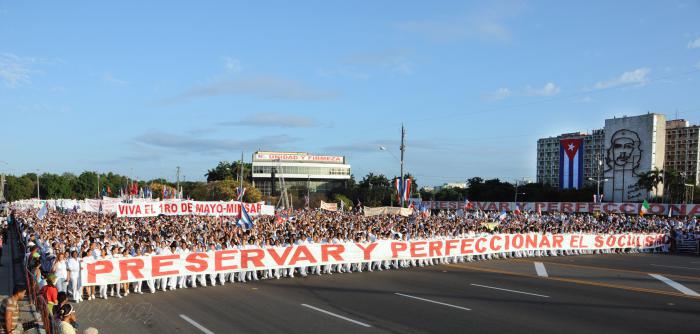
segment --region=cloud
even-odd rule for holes
[[[626,72],[617,77],[605,81],[597,82],[594,86],[595,89],[603,89],[626,85],[630,85],[641,86],[645,84],[649,81],[648,76],[650,72],[650,68],[639,68],[634,70]]]
[[[177,102],[209,97],[230,95],[231,96],[251,96],[263,99],[284,100],[303,100],[307,101],[324,100],[336,98],[339,94],[336,92],[324,90],[320,90],[308,87],[297,81],[285,78],[270,76],[257,76],[233,80],[223,80],[208,84],[195,87],[173,97],[161,101],[157,104],[171,104]]]
[[[317,122],[312,118],[301,116],[287,115],[275,113],[258,113],[256,114],[250,115],[238,121],[224,122],[220,125],[239,126],[270,127],[302,128],[309,128],[318,126]]]
[[[9,53],[2,53],[0,56],[0,79],[4,82],[7,87],[14,88],[31,83],[31,79],[30,75],[33,71],[31,70],[30,65],[35,62],[35,58],[28,58],[22,57]]]
[[[186,153],[213,154],[244,150],[254,150],[262,147],[269,148],[277,148],[286,144],[291,143],[298,140],[296,138],[284,135],[265,136],[253,139],[241,140],[203,138],[190,135],[183,135],[166,133],[158,131],[152,131],[133,138],[133,142],[146,146],[176,151]]]
[[[241,63],[239,59],[234,58],[230,57],[224,57],[224,65],[227,72],[232,73],[236,73],[241,71],[242,69]]]
[[[374,53],[355,54],[346,58],[341,62],[347,65],[357,66],[374,67],[381,68],[400,75],[410,75],[414,73],[415,69],[415,63],[408,58],[408,52],[404,50],[388,50]]]
[[[107,83],[109,84],[121,86],[129,84],[127,83],[129,82],[115,77],[111,74],[112,73],[107,72],[102,76],[102,80]]]
[[[508,88],[499,88],[499,89],[493,92],[485,94],[485,98],[488,100],[501,100],[510,97],[512,93]]]
[[[357,142],[326,146],[324,149],[330,152],[345,152],[366,153],[381,152],[379,147],[385,147],[386,149],[398,152],[398,148],[400,144],[399,140],[381,139],[376,140],[362,141]],[[406,140],[406,147],[412,149],[416,149],[435,150],[441,148],[432,141],[419,139],[415,140]]]
[[[468,39],[478,39],[500,41],[507,41],[511,39],[511,31],[507,26],[506,21],[512,17],[520,13],[523,7],[522,3],[517,1],[513,2],[500,2],[491,4],[487,7],[479,8],[472,13],[448,19],[436,20],[412,20],[395,23],[394,26],[399,31],[416,35],[423,38],[436,42],[455,42]]]
[[[351,67],[338,67],[336,68],[319,68],[316,72],[318,76],[323,77],[343,77],[352,79],[356,79],[365,80],[370,78],[369,74],[359,71]]]
[[[508,98],[512,96],[553,96],[559,93],[561,89],[555,84],[551,82],[547,82],[543,87],[539,88],[533,88],[530,86],[525,87],[524,89],[518,90],[512,90],[508,88],[503,87],[493,92],[488,93],[484,95],[484,99],[494,101]]]
[[[688,48],[691,49],[700,48],[700,37],[699,37],[694,40],[690,41],[687,45]]]
[[[546,84],[541,88],[534,88],[528,87],[524,90],[524,94],[526,95],[535,96],[552,96],[557,94],[560,92],[560,88],[553,83],[551,82],[550,82]]]

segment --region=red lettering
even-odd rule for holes
[[[438,241],[433,241],[429,242],[429,256],[431,257],[438,256],[442,256],[442,249],[441,251],[442,245],[442,241],[440,240],[436,240]]]
[[[245,269],[248,268],[248,262],[252,262],[254,267],[260,267],[260,268],[264,267],[262,260],[265,255],[262,249],[248,249],[246,250],[241,250],[241,268]]]
[[[552,247],[555,249],[562,249],[563,247],[562,245],[564,238],[562,235],[557,234],[552,236],[553,240]]]
[[[366,247],[359,243],[356,243],[357,247],[361,249],[363,252],[363,259],[368,261],[371,260],[371,252],[376,248],[378,244],[377,243],[373,243],[367,244],[367,246]]]
[[[307,247],[303,245],[299,246],[297,246],[293,255],[290,261],[290,265],[294,265],[299,262],[302,261],[307,261],[313,264],[317,262]]]
[[[392,258],[396,258],[398,257],[398,253],[401,252],[406,251],[407,247],[406,243],[404,242],[392,242],[391,246],[392,254]]]
[[[501,237],[498,235],[493,235],[490,240],[490,249],[493,251],[497,251],[501,249],[502,248],[500,245],[496,245],[496,242],[501,240]]]
[[[278,254],[276,249],[272,248],[267,249],[268,253],[272,257],[276,264],[280,266],[285,264],[290,252],[291,252],[292,248],[293,247],[286,247],[283,252],[281,256]]]
[[[322,258],[322,262],[329,262],[329,257],[333,257],[335,261],[343,261],[342,254],[344,251],[344,245],[340,244],[322,244],[321,246]]]
[[[235,259],[235,255],[239,251],[236,249],[229,249],[216,251],[214,253],[215,271],[219,272],[220,271],[233,270],[238,269],[238,265],[235,264],[227,266],[223,266],[223,261],[229,261]]]
[[[451,250],[457,248],[457,246],[456,244],[460,241],[453,239],[451,239],[446,241],[446,251],[445,256],[449,256],[451,254]]]
[[[110,273],[113,269],[113,265],[111,261],[105,260],[93,262],[87,264],[87,271],[88,283],[96,283],[96,276],[100,274],[105,274]]]
[[[152,277],[157,277],[169,275],[173,275],[178,273],[177,269],[172,270],[168,271],[162,269],[165,267],[172,266],[174,261],[179,258],[180,255],[174,254],[172,255],[159,255],[151,257]]]
[[[474,240],[471,238],[466,238],[461,240],[461,245],[460,252],[462,255],[467,254],[472,254],[474,250],[470,249]]]
[[[191,263],[194,265],[186,265],[185,267],[188,271],[193,272],[202,272],[206,270],[208,266],[206,259],[209,255],[206,253],[189,253],[185,259],[187,263]]]
[[[125,281],[130,280],[129,273],[132,275],[132,279],[141,279],[144,277],[141,271],[144,267],[144,263],[143,259],[137,258],[130,258],[128,259],[124,259],[119,261],[120,273],[120,280]]]
[[[475,248],[476,252],[481,254],[485,253],[486,249],[485,247],[481,246],[481,243],[485,243],[487,241],[486,238],[480,237],[481,238],[477,238],[475,244]]]
[[[424,253],[425,249],[423,248],[426,244],[428,242],[424,241],[417,241],[411,243],[410,251],[410,255],[411,257],[420,258],[425,257],[428,255]]]

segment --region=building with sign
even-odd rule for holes
[[[638,186],[639,176],[656,168],[660,170],[678,172],[688,187],[700,184],[700,125],[690,125],[688,121],[680,119],[667,121],[663,114],[648,113],[644,115],[607,119],[604,129],[594,130],[591,134],[580,132],[563,134],[558,136],[538,139],[537,146],[537,182],[551,185],[564,189],[581,180],[584,186],[595,186],[596,180],[601,180],[601,185],[605,195],[604,201],[640,201],[652,195]],[[572,153],[579,151],[578,145],[583,145],[583,165],[582,170],[571,168],[572,164],[563,162],[573,162],[576,157]],[[653,195],[663,196],[664,184],[659,184]],[[573,144],[574,151],[567,152],[562,143]],[[572,180],[572,169],[578,178]],[[562,180],[570,181],[568,185],[562,184]],[[563,170],[561,166],[566,166],[569,171]]]
[[[339,186],[343,186],[351,177],[351,167],[344,156],[314,155],[309,153],[299,152],[280,152],[258,151],[253,154],[252,161],[252,174],[254,186],[261,190],[264,195],[279,194],[281,190],[280,185],[283,179],[287,189],[307,190],[312,193],[328,191]]]
[[[596,179],[602,172],[600,161],[602,160],[604,148],[603,142],[604,138],[604,130],[598,128],[590,133],[580,132],[562,134],[558,136],[539,139],[537,143],[537,159],[536,182],[562,188],[578,188],[594,183],[589,178]],[[570,148],[562,146],[562,144],[575,142],[576,151],[569,160],[569,155],[563,155],[561,150]],[[560,174],[561,167],[566,167],[567,173]],[[578,159],[575,164],[572,163],[574,159]],[[567,184],[562,184],[565,178]],[[575,170],[569,172],[570,167]]]

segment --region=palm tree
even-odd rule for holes
[[[647,194],[655,187],[653,177],[652,171],[651,171],[643,173],[639,177],[637,183],[638,186],[643,189],[646,190]]]
[[[658,188],[660,183],[664,182],[664,172],[665,171],[658,169],[658,167],[653,167],[655,168],[651,171],[650,172],[650,180],[654,190],[655,195],[658,199]]]
[[[664,180],[665,194],[668,192],[668,197],[669,203],[672,203],[674,198],[674,193],[677,193],[678,184],[683,182],[682,181],[680,173],[674,170],[664,171],[663,180]]]

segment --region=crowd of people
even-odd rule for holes
[[[80,286],[80,263],[84,260],[117,258],[157,254],[175,254],[236,248],[284,246],[319,243],[370,242],[381,239],[414,240],[433,238],[453,238],[496,233],[568,233],[573,232],[613,234],[618,233],[666,233],[668,244],[656,251],[670,251],[674,240],[690,236],[700,238],[700,225],[695,217],[668,217],[615,214],[583,214],[518,212],[505,215],[497,212],[470,211],[436,212],[432,215],[396,216],[385,215],[366,217],[358,210],[351,212],[333,212],[314,210],[299,210],[278,216],[258,216],[250,229],[238,224],[235,217],[189,216],[162,216],[143,218],[120,218],[89,213],[51,211],[42,219],[37,219],[36,210],[14,211],[15,217],[23,223],[23,236],[29,248],[27,265],[37,281],[53,288],[47,288],[46,299],[56,305],[60,304],[62,295],[76,302],[98,298],[121,297],[134,293],[153,292],[264,279],[276,279],[287,277],[379,270],[507,257],[554,256],[581,254],[585,251],[528,251],[472,256],[460,256],[432,259],[344,264],[184,276],[97,286]],[[636,248],[616,251],[637,252]]]

